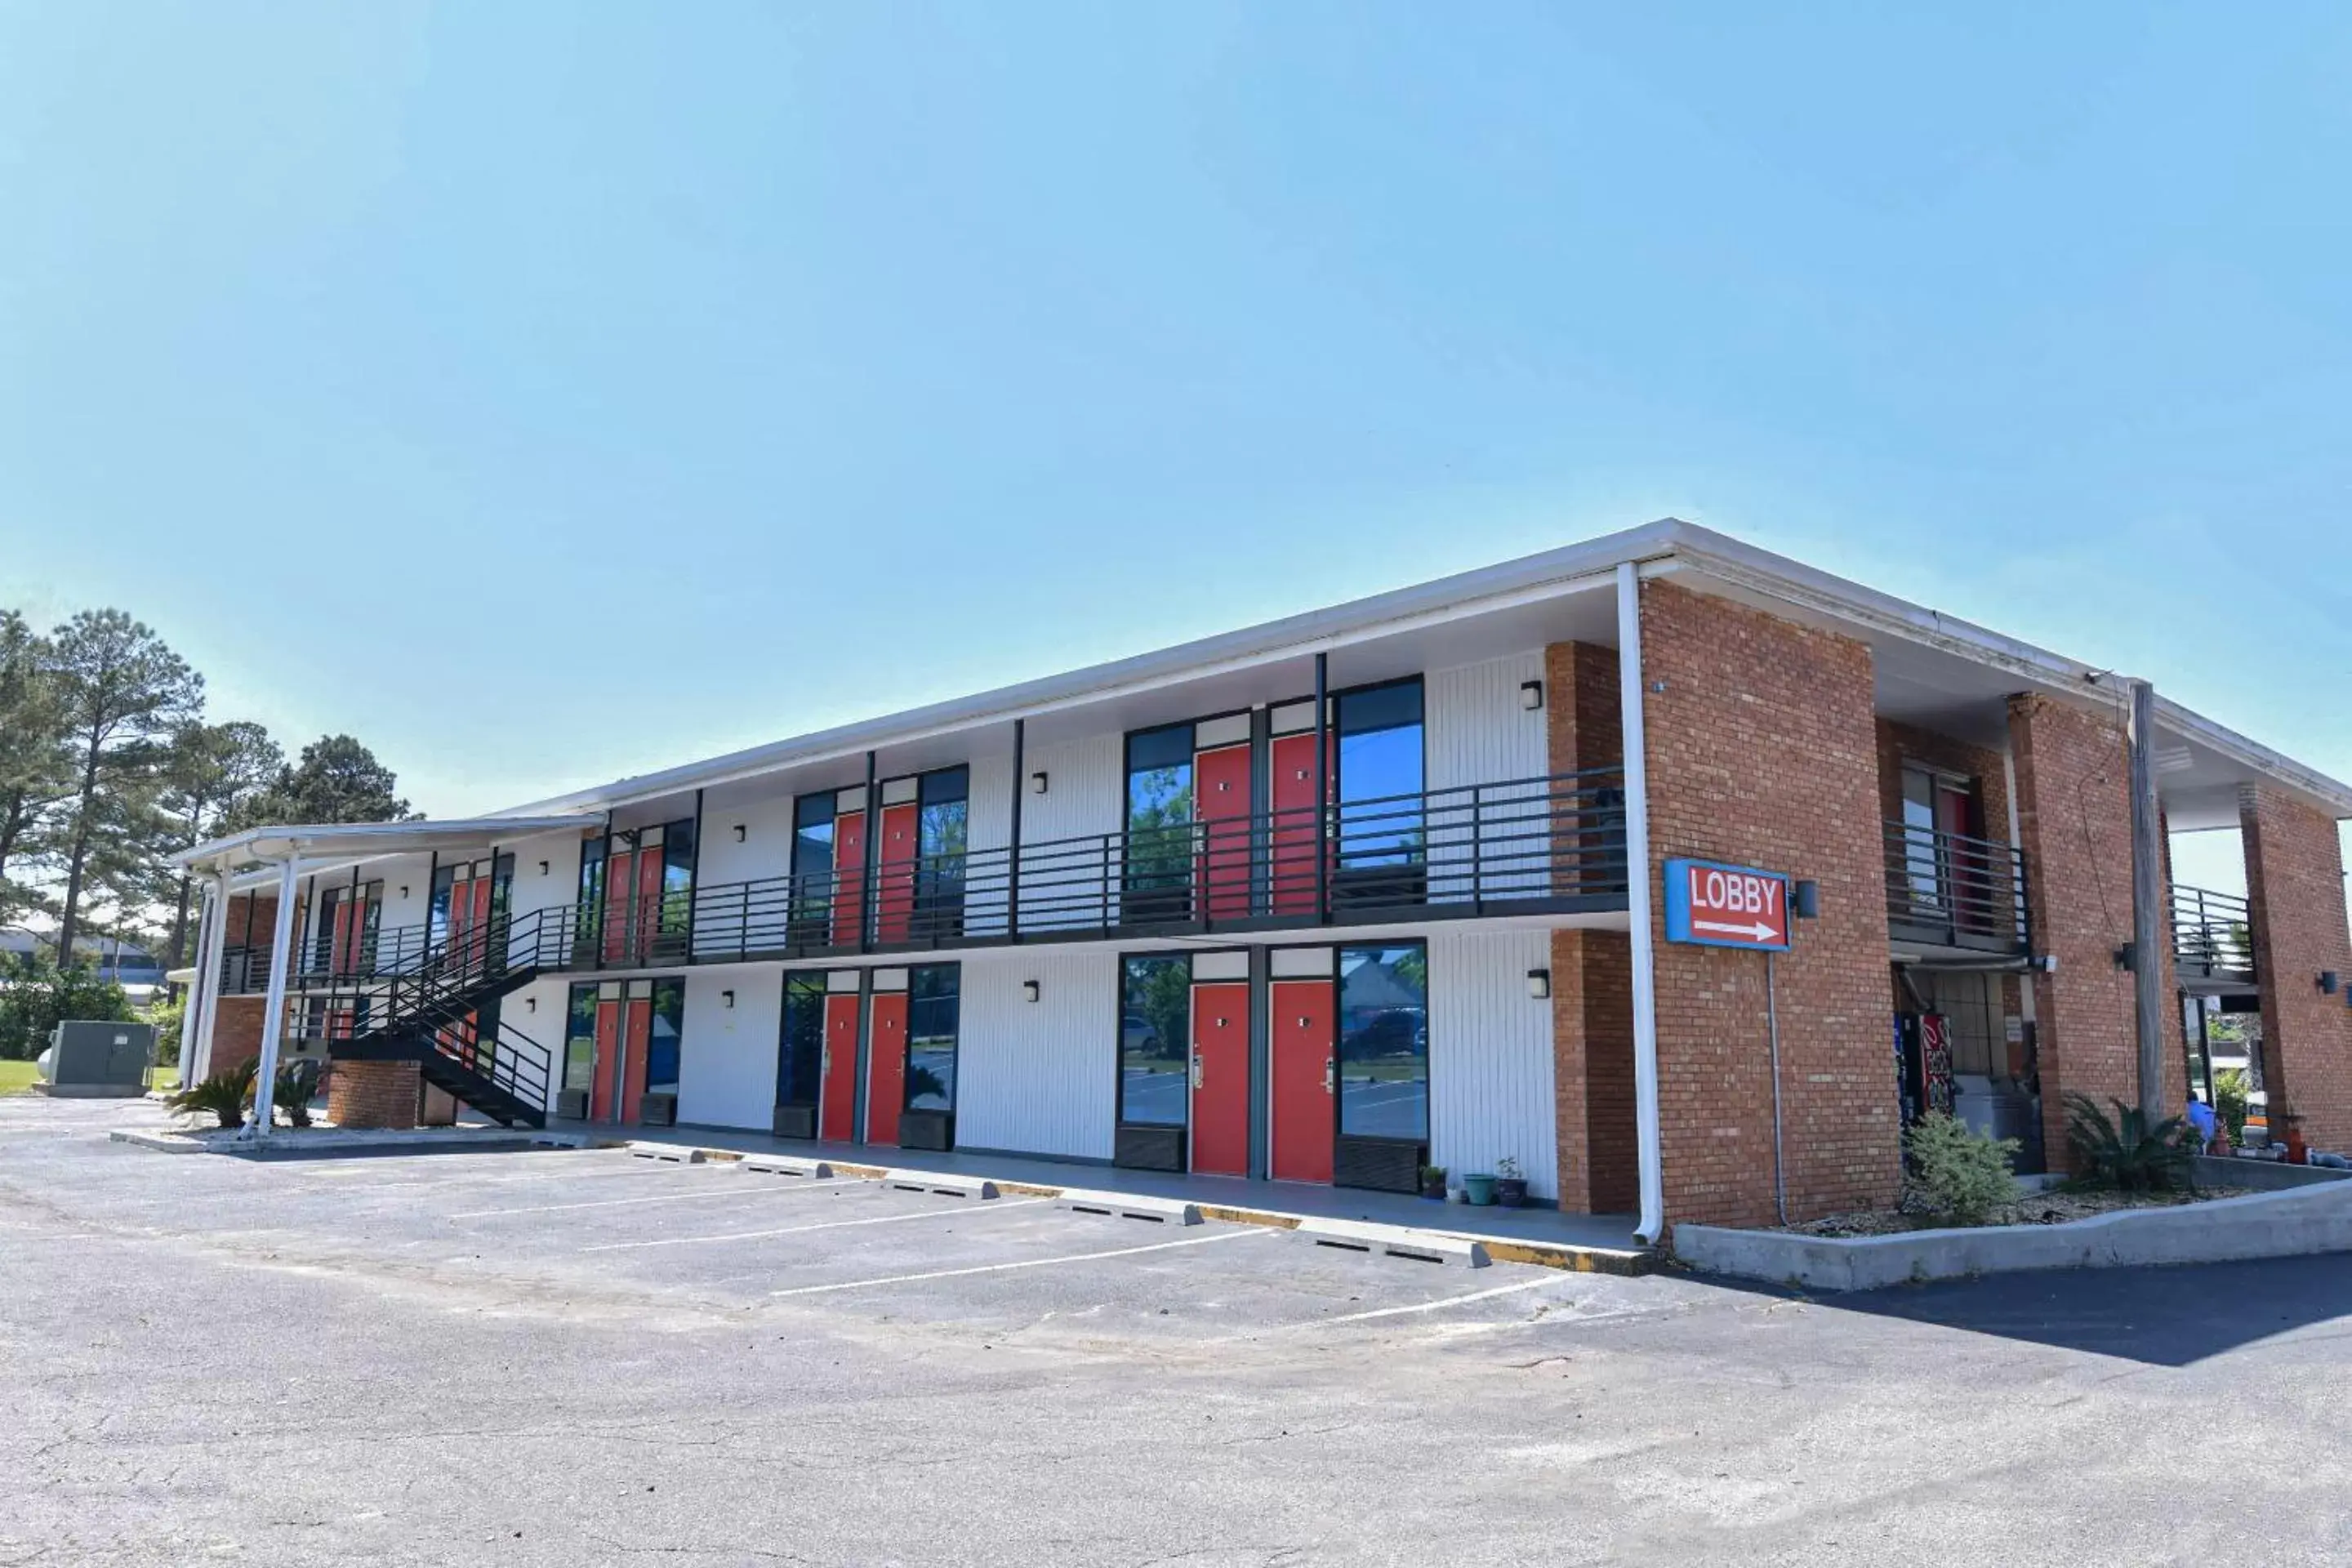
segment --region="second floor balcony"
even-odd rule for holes
[[[2024,856],[2013,846],[1910,823],[1891,821],[1883,826],[1889,938],[1897,943],[2016,955],[2030,953],[2032,938]]]

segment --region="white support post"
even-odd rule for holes
[[[1635,563],[1620,563],[1616,574],[1633,1005],[1634,1077],[1640,1211],[1636,1232],[1646,1244],[1656,1245],[1664,1231],[1653,938],[1653,889],[1648,816],[1639,574]]]
[[[270,964],[255,1089],[252,1135],[260,1139],[268,1137],[274,1114],[274,1084],[281,1040],[286,1003],[286,981],[291,963],[292,930],[299,862],[291,853],[282,865],[273,931]]]
[[[196,1002],[193,1018],[184,1016],[180,1073],[184,1089],[208,1075],[219,993],[222,986],[229,900],[229,878],[226,870],[215,870],[208,880],[206,890],[207,921],[200,929]]]

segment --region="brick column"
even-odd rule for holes
[[[1564,930],[1553,931],[1551,959],[1558,1174],[1560,1206],[1566,1212],[1629,1213],[1638,1207],[1638,1170],[1633,1108],[1630,945],[1622,931]],[[1617,650],[1598,645],[1562,643],[1546,648],[1549,767],[1555,774],[1622,764],[1623,758]]]
[[[1695,857],[1764,867],[1821,882],[1822,916],[1796,929],[1792,952],[1777,961],[1786,1178],[1792,1218],[1893,1204],[1900,1184],[1899,1111],[1893,1051],[1873,659],[1866,644],[1658,580],[1643,584],[1642,607],[1654,883],[1668,858]],[[1667,1220],[1767,1225],[1774,1220],[1772,1107],[1763,955],[1664,942],[1662,906],[1654,923],[1663,1162]]]
[[[2339,986],[2352,985],[2352,936],[2348,936],[2341,844],[2336,821],[2270,785],[2255,785],[2242,794],[2241,820],[2263,1030],[2263,1068],[2276,1137],[2284,1131],[2274,1117],[2281,1109],[2300,1115],[2304,1136],[2315,1149],[2352,1152],[2352,1012],[2343,994],[2324,994],[2316,980],[2326,970],[2339,973]]]
[[[2124,716],[2028,693],[2010,700],[2011,744],[2035,952],[2055,959],[2055,972],[2036,979],[2036,1030],[2045,1154],[2053,1170],[2070,1166],[2065,1094],[2086,1094],[2114,1115],[2112,1100],[2128,1107],[2137,1102],[2137,1005],[2132,974],[2116,964],[2116,954],[2133,941],[2132,836],[2127,743]],[[2168,908],[2160,921],[2155,955],[2168,1005],[2162,1023],[2165,1106],[2177,1112],[2186,1102],[2186,1071]]]
[[[416,1125],[420,1080],[418,1066],[415,1061],[345,1061],[336,1063],[329,1083],[327,1119],[340,1128],[411,1129]]]

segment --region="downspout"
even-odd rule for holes
[[[1631,960],[1639,1200],[1638,1237],[1647,1245],[1656,1245],[1664,1233],[1653,940],[1653,876],[1648,816],[1639,574],[1635,563],[1620,563],[1616,577]]]

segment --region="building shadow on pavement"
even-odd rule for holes
[[[2352,1252],[2196,1266],[2035,1271],[1808,1298],[1820,1306],[1928,1324],[2166,1366],[2184,1366],[2280,1334],[2338,1320],[2352,1332]]]

